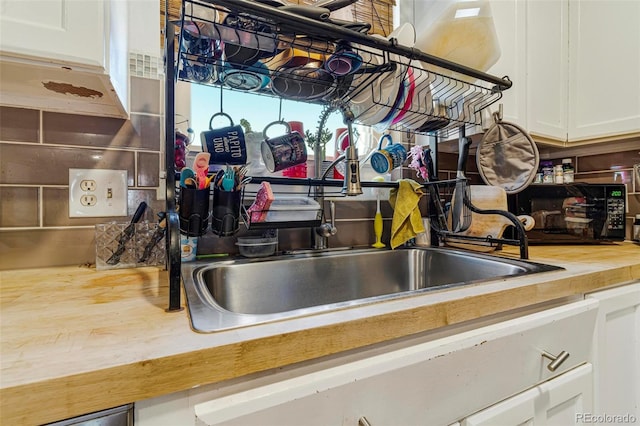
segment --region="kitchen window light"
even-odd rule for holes
[[[241,118],[250,122],[253,132],[260,132],[270,123],[279,119],[279,113],[285,121],[300,121],[304,123],[304,129],[315,133],[323,107],[317,104],[287,100],[282,100],[282,105],[279,98],[229,90],[223,90],[222,98],[223,102],[222,108],[225,113],[232,117],[235,125],[240,124]],[[178,114],[190,116],[189,125],[194,132],[189,151],[201,151],[200,133],[209,129],[209,122],[212,115],[220,111],[220,88],[216,87],[194,84],[185,88],[179,83],[177,105],[183,104],[182,111],[177,109]],[[337,112],[333,112],[327,121],[326,127],[333,135],[333,140],[326,145],[326,154],[328,159],[333,158],[336,129],[345,127],[342,116]],[[358,143],[359,154],[362,158],[367,154],[373,145],[370,140],[376,137],[368,127],[356,126],[359,134]],[[308,148],[308,156],[313,158],[313,151]],[[178,126],[182,132],[186,132],[186,126]],[[176,122],[184,121],[177,118]],[[183,111],[188,108],[190,112]],[[219,122],[215,120],[214,125]]]

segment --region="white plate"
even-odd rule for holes
[[[391,54],[390,59],[399,64],[394,72],[387,72],[379,76],[373,81],[368,81],[369,87],[365,88],[351,99],[350,105],[357,120],[366,125],[374,125],[380,123],[390,112],[401,88],[409,60],[398,55]],[[409,23],[405,23],[393,31],[387,38],[389,40],[393,38],[397,39],[398,43],[406,47],[412,47],[415,42],[415,28]],[[360,52],[365,64],[381,65],[382,57],[382,51],[379,56],[374,50],[367,48]],[[354,87],[368,80],[371,76],[364,74],[354,80]],[[385,38],[382,36],[373,34],[372,37]]]
[[[350,101],[350,106],[353,113],[357,120],[363,124],[373,124],[385,117],[384,115],[374,122],[368,121],[373,117],[380,113],[379,109],[385,105],[378,105],[382,103],[387,103],[393,91],[394,79],[395,72],[390,71],[378,75],[362,74],[355,78],[353,84],[354,88],[365,83],[366,87],[359,88],[360,92],[355,95]],[[360,47],[355,45],[363,59],[363,63],[374,66],[383,64],[382,52],[377,52],[373,49],[366,47]]]
[[[424,69],[419,61],[413,60],[411,64],[414,76],[415,86],[413,97],[410,107],[399,122],[401,126],[414,130],[419,128],[427,119],[426,115],[433,114],[433,102],[431,92],[431,84],[435,76]]]

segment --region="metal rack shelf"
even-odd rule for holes
[[[252,92],[257,94],[347,108],[354,114],[351,122],[372,126],[377,130],[398,129],[408,132],[432,134],[482,124],[482,111],[497,101],[512,84],[508,77],[499,78],[425,53],[399,43],[398,39],[372,36],[343,24],[324,22],[251,0],[184,0],[180,22],[171,22],[165,9],[165,141],[167,233],[166,243],[169,274],[169,311],[181,311],[180,292],[180,266],[179,224],[175,200],[174,132],[175,126],[175,82],[179,79],[189,82]],[[351,69],[344,73],[326,66],[331,60],[344,59],[344,51],[350,51]],[[307,186],[342,186],[343,182],[302,179]],[[295,179],[286,179],[289,184],[301,184]],[[362,187],[381,185],[363,182]]]
[[[354,114],[356,123],[376,127],[379,131],[391,128],[417,133],[426,133],[482,124],[482,110],[501,99],[502,91],[512,86],[508,77],[500,78],[423,53],[419,50],[399,44],[397,39],[365,34],[349,27],[312,19],[254,1],[242,0],[185,0],[178,28],[179,47],[177,73],[181,80],[288,99],[323,104],[348,105]],[[345,53],[354,69],[348,72],[334,70],[326,64],[343,64]]]

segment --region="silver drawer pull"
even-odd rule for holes
[[[570,355],[567,351],[562,351],[556,356],[555,356],[543,350],[542,356],[551,360],[551,361],[547,366],[548,370],[552,371],[552,372],[556,370]]]
[[[363,416],[359,418],[358,422],[358,426],[371,426],[369,422],[366,418],[366,417]]]

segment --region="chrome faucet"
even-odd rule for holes
[[[322,156],[321,149],[318,143],[314,147],[314,156],[316,160],[315,170],[317,179],[324,180],[327,178],[329,172],[339,163],[346,160],[346,165],[344,175],[344,181],[341,193],[347,196],[354,196],[362,194],[358,154],[353,133],[353,127],[354,117],[352,111],[347,107],[341,107],[344,122],[347,127],[349,144],[345,151],[345,153],[336,158],[320,176],[321,165],[318,159]],[[328,237],[337,234],[337,229],[335,226],[335,203],[331,200],[330,207],[331,221],[324,223],[312,231],[313,243],[313,249],[327,249]],[[324,208],[324,186],[318,185],[315,191],[315,198],[322,208]],[[322,118],[319,132],[321,132],[326,117]]]
[[[343,108],[343,119],[346,126],[347,124],[349,145],[345,151],[346,159],[346,165],[344,177],[344,182],[342,190],[343,195],[354,196],[362,194],[358,154],[352,127],[354,119],[354,116],[350,108]]]

